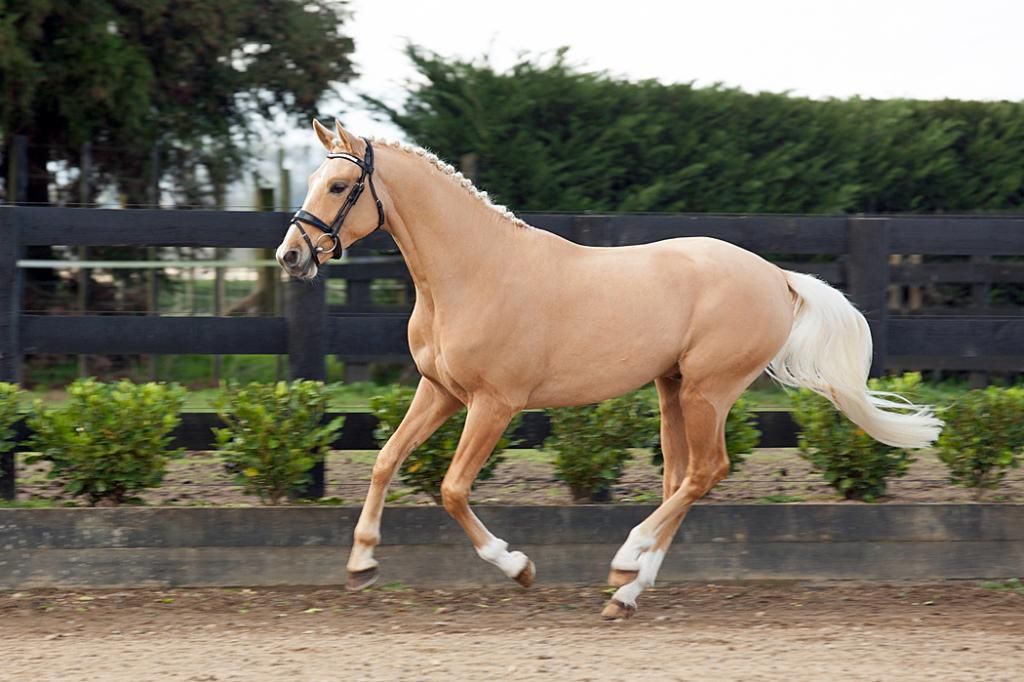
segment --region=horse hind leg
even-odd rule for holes
[[[623,565],[622,561],[631,560],[635,562],[637,573],[635,579],[619,587],[602,613],[605,619],[629,617],[635,612],[637,598],[647,588],[653,585],[668,546],[693,503],[705,494],[729,473],[729,459],[725,448],[724,425],[731,405],[753,377],[724,386],[711,381],[703,382],[685,380],[678,399],[685,417],[684,436],[688,457],[684,476],[676,488],[650,516],[632,530],[613,561],[613,567]],[[666,479],[666,488],[671,486]]]
[[[660,437],[663,456],[663,501],[669,499],[678,489],[687,471],[689,454],[685,433],[685,423],[681,400],[682,383],[680,377],[664,377],[656,380],[655,384],[658,392],[661,419],[660,430]],[[640,553],[632,552],[631,554],[615,557],[612,562],[607,584],[614,587],[620,587],[636,580],[640,565]],[[677,523],[666,532],[667,539],[659,537],[657,544],[660,548],[666,549],[679,524]]]
[[[613,568],[635,567],[637,574],[634,580],[619,587],[603,613],[607,619],[632,615],[640,592],[653,584],[671,540],[694,502],[703,496],[729,473],[729,460],[725,445],[725,425],[729,410],[742,393],[763,370],[783,345],[789,334],[792,321],[792,301],[784,289],[765,297],[748,299],[761,301],[757,306],[747,305],[749,325],[744,333],[737,333],[735,326],[719,324],[717,320],[693,320],[691,326],[705,328],[699,343],[687,349],[680,359],[681,389],[678,393],[681,411],[685,416],[682,432],[687,452],[685,473],[677,487],[650,516],[634,528],[616,556]],[[666,491],[674,486],[666,470]],[[748,294],[760,293],[752,286]]]

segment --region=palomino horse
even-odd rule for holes
[[[376,581],[378,562],[374,559],[386,490],[399,464],[461,406],[468,407],[467,422],[441,489],[444,507],[466,531],[479,556],[526,587],[535,579],[534,563],[487,530],[467,505],[471,485],[511,418],[522,409],[590,404],[633,390],[653,380],[659,394],[665,495],[660,506],[632,531],[611,562],[609,582],[618,589],[602,614],[609,619],[633,614],[638,595],[653,583],[666,550],[691,505],[725,477],[729,469],[723,431],[730,406],[764,369],[784,385],[810,388],[829,399],[875,439],[898,447],[923,447],[936,440],[942,425],[929,408],[901,403],[865,387],[873,347],[867,322],[841,293],[811,276],[786,271],[739,247],[710,238],[680,238],[635,247],[587,248],[531,227],[491,202],[467,180],[427,151],[402,145],[359,139],[340,127],[333,133],[314,120],[314,130],[329,154],[309,179],[309,192],[276,254],[285,272],[311,280],[331,257],[379,227],[391,234],[403,255],[417,291],[408,329],[410,351],[422,377],[407,415],[378,455],[347,566],[349,589],[361,589]],[[372,196],[358,201],[368,184]]]

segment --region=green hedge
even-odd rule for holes
[[[552,59],[529,58],[501,73],[484,61],[451,60],[411,47],[408,54],[422,77],[396,109],[375,102],[376,107],[415,140],[456,164],[464,154],[476,153],[479,185],[517,210],[852,213],[867,212],[1005,211],[1024,206],[1024,103],[885,100],[815,100],[778,94],[750,94],[734,89],[643,81],[631,82],[574,67],[562,51]]]

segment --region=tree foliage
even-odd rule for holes
[[[453,162],[470,153],[477,154],[478,182],[503,202],[519,210],[838,213],[861,212],[1001,211],[1019,209],[1024,203],[1024,103],[850,99],[821,101],[770,93],[751,94],[729,88],[627,81],[573,67],[563,49],[549,59],[528,57],[504,73],[485,62],[448,59],[412,46],[407,52],[421,76],[397,108],[371,99],[372,106],[418,141]]]
[[[244,137],[255,117],[283,112],[307,118],[331,81],[344,81],[352,76],[352,40],[341,33],[346,3],[336,0],[269,0],[258,3],[229,0],[0,0],[0,131],[6,139],[15,134],[28,135],[34,152],[77,163],[80,144],[92,141],[97,172],[118,177],[130,200],[142,201],[152,173],[152,150],[159,144],[161,166],[183,186],[198,173],[215,185],[228,182],[245,156]]]

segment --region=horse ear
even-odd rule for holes
[[[359,140],[354,136],[342,127],[340,122],[336,117],[335,122],[335,129],[341,145],[350,153],[357,153],[357,148],[359,144]]]
[[[312,122],[313,128],[317,135],[321,143],[328,152],[333,151],[337,141],[333,133],[321,124],[315,117]]]

